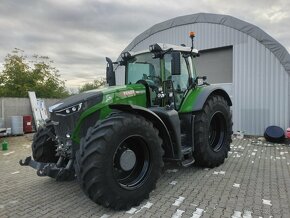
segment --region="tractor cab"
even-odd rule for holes
[[[189,47],[181,46],[177,46],[169,44],[157,43],[149,46],[149,51],[142,51],[137,53],[131,52],[125,52],[121,54],[122,59],[121,64],[125,66],[125,82],[128,86],[130,84],[141,83],[146,86],[147,91],[148,107],[160,106],[166,106],[178,110],[188,90],[194,86],[196,77],[196,71],[194,62],[194,58],[198,55],[198,51]]]

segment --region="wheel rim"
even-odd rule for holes
[[[130,136],[121,142],[117,148],[114,155],[113,159],[113,163],[114,171],[113,169],[114,176],[119,185],[124,188],[130,190],[135,189],[141,186],[146,180],[148,176],[148,173],[150,169],[150,156],[148,147],[144,139],[140,136]]]
[[[221,112],[215,112],[211,118],[209,129],[209,144],[213,151],[218,152],[222,147],[225,139],[226,131],[225,117],[224,116]]]

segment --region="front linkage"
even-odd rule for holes
[[[33,138],[32,149],[32,156],[27,157],[24,161],[20,159],[19,164],[22,166],[29,166],[37,170],[37,175],[42,177],[47,176],[54,178],[58,181],[69,181],[75,179],[74,160],[70,155],[70,151],[64,150],[63,146],[58,146],[61,144],[56,138],[55,130],[54,125],[50,120],[47,120],[45,125],[41,126]]]
[[[75,177],[75,173],[73,165],[73,159],[70,159],[65,166],[66,167],[61,167],[65,164],[64,162],[64,158],[60,157],[57,163],[48,163],[38,162],[34,160],[33,160],[31,156],[28,156],[24,161],[20,159],[19,164],[22,166],[29,166],[37,170],[37,175],[42,177],[44,176],[48,176],[57,180],[55,181],[69,181],[74,179]]]

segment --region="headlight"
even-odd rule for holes
[[[149,51],[152,52],[161,52],[162,50],[162,49],[158,43],[156,43],[149,46]]]
[[[125,60],[132,58],[131,57],[131,56],[130,52],[125,52],[121,54],[122,59]]]
[[[79,111],[82,107],[82,103],[79,103],[79,104],[71,106],[71,107],[66,108],[59,111],[56,111],[56,114],[59,115],[65,115],[72,114]]]

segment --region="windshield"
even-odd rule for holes
[[[160,59],[153,59],[151,53],[146,53],[144,54],[136,55],[133,59],[128,61],[126,79],[126,84],[133,84],[140,80],[150,80],[150,81],[155,83],[155,80],[158,84],[161,79],[160,78]]]

